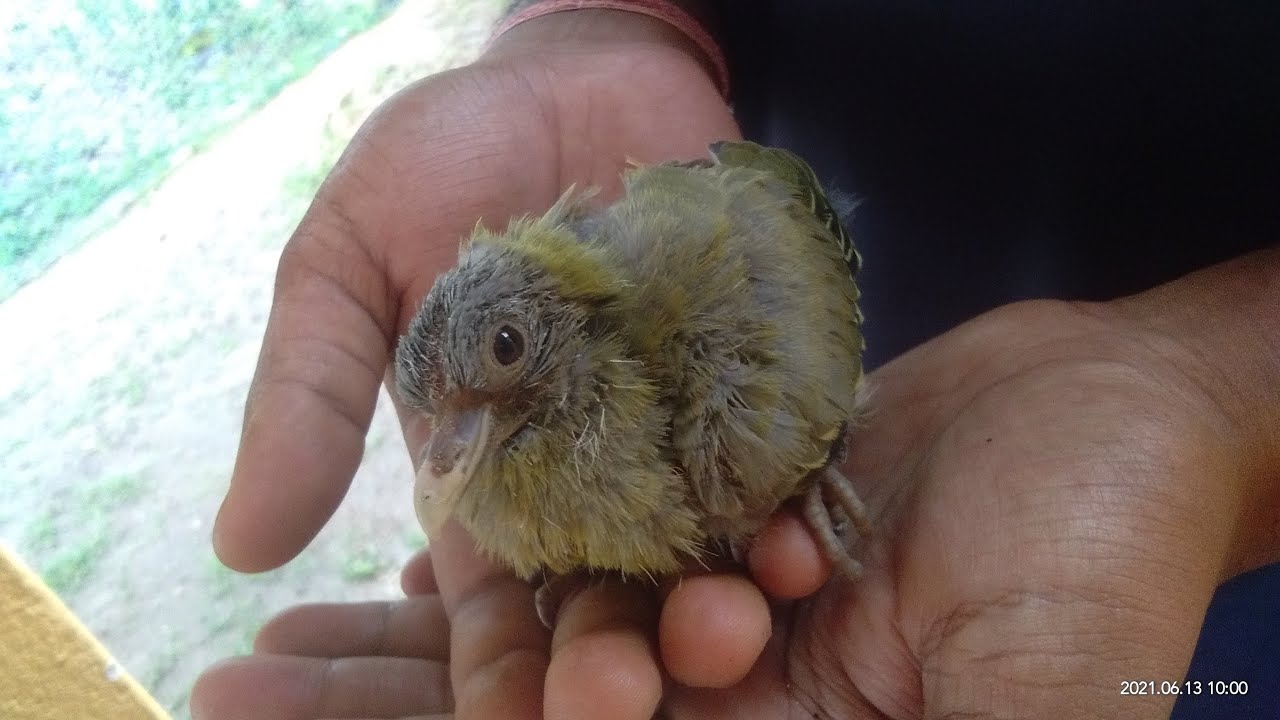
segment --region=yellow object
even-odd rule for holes
[[[9,720],[168,720],[169,716],[155,700],[111,658],[108,652],[47,586],[11,551],[0,543],[0,719]]]

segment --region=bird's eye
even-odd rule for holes
[[[502,326],[494,337],[493,348],[494,359],[501,365],[508,366],[518,361],[524,353],[524,340],[520,332],[509,326]]]

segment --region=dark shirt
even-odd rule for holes
[[[923,2],[919,0],[792,0],[770,3],[730,2],[722,11],[735,111],[747,137],[797,150],[828,183],[866,198],[852,224],[865,260],[864,288],[870,366],[874,366],[990,307],[1029,297],[1104,299],[1134,293],[1280,238],[1280,3],[1187,2]]]
[[[1158,3],[1088,1],[988,3],[909,0],[779,0],[775,2],[721,2],[722,36],[732,75],[732,103],[747,138],[791,148],[810,161],[826,183],[864,198],[849,226],[865,260],[861,276],[870,368],[986,310],[1023,298],[1108,299],[1140,291],[1280,239],[1280,3],[1168,0]],[[1249,682],[1247,695],[1180,697],[1173,718],[1280,718],[1280,568],[1273,566],[1239,578],[1221,588],[1206,621],[1188,679]]]

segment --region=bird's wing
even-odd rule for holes
[[[806,475],[827,465],[853,410],[861,343],[854,272],[859,259],[839,218],[810,168],[793,154],[748,143],[716,143],[709,159],[643,169],[629,176],[627,202],[613,212],[625,217],[638,216],[641,197],[663,212],[649,213],[643,253],[637,252],[634,265],[648,272],[636,285],[639,293],[679,298],[680,322],[664,343],[672,393],[672,451],[704,513],[709,535],[729,538],[752,532],[777,503],[797,491]]]
[[[855,288],[855,300],[852,310],[852,318],[858,330],[861,349],[865,351],[865,341],[860,334],[864,317],[857,301],[857,277],[863,261],[839,214],[834,209],[821,183],[810,166],[796,154],[782,148],[766,147],[750,141],[718,141],[709,146],[711,156],[721,165],[749,168],[765,172],[786,184],[796,202],[814,216],[829,231],[829,236],[837,242]]]
[[[788,184],[796,200],[810,211],[829,231],[839,244],[842,255],[850,267],[850,273],[855,277],[861,266],[861,257],[857,250],[816,175],[807,163],[795,154],[782,148],[766,147],[747,141],[720,141],[710,145],[711,156],[722,165],[750,168],[766,172]]]

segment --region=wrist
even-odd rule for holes
[[[549,13],[529,19],[504,29],[501,25],[484,53],[485,59],[501,59],[550,51],[589,52],[627,48],[671,51],[682,55],[691,60],[723,95],[727,92],[727,72],[709,35],[705,36],[701,45],[688,34],[666,21],[643,13],[617,9],[584,8]],[[705,34],[707,14],[695,11],[698,3],[677,3],[703,24],[696,31]]]
[[[1198,488],[1190,490],[1224,502],[1233,526],[1224,529],[1230,537],[1222,571],[1222,579],[1280,559],[1280,249],[1270,249],[1220,264],[1146,292],[1111,304],[1120,314],[1167,339],[1176,351],[1167,354],[1181,380],[1203,403],[1203,437],[1211,437],[1218,447],[1211,456],[1219,461],[1199,469]]]

